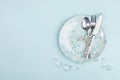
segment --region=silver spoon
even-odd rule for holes
[[[90,19],[89,21],[88,17],[84,17],[82,21],[82,28],[86,31],[87,35],[89,34],[88,31],[90,28]]]

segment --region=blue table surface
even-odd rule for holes
[[[120,79],[120,46],[119,47],[120,41],[120,36],[119,38],[120,30],[120,10],[119,12],[120,5],[120,1],[118,0],[0,0],[0,80],[115,80],[113,79],[118,80]],[[98,13],[102,12],[104,17],[103,26],[106,33],[107,39],[107,44],[101,56],[105,56],[110,64],[111,64],[115,67],[115,71],[113,71],[109,72],[102,69],[96,64],[88,64],[84,66],[80,69],[76,71],[74,71],[66,72],[61,69],[56,67],[52,62],[51,60],[53,57],[57,57],[61,60],[65,62],[70,62],[71,64],[73,63],[69,61],[64,57],[61,54],[58,43],[58,34],[60,29],[66,20],[73,16],[80,15],[89,15]]]

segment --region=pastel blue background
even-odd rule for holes
[[[118,0],[0,0],[0,80],[115,80],[113,79],[118,80],[120,79],[120,47],[119,48],[120,42],[120,36],[119,38],[120,30],[120,19],[119,21],[120,15],[120,1]],[[62,56],[58,46],[58,34],[60,29],[65,21],[71,17],[77,15],[82,15],[95,14],[100,12],[102,12],[104,16],[104,27],[107,37],[107,44],[103,53],[102,56],[106,56],[108,61],[109,62],[115,66],[115,71],[111,72],[106,71],[102,69],[96,64],[92,64],[86,65],[79,70],[75,71],[67,72],[62,71],[64,70],[59,69],[52,63],[51,59],[56,56],[60,59],[64,61],[69,62],[66,58]]]

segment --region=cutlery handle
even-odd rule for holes
[[[90,53],[91,53],[92,46],[94,39],[94,35],[93,35],[89,37],[89,41],[87,47],[85,51],[85,57],[90,59],[91,57]]]

